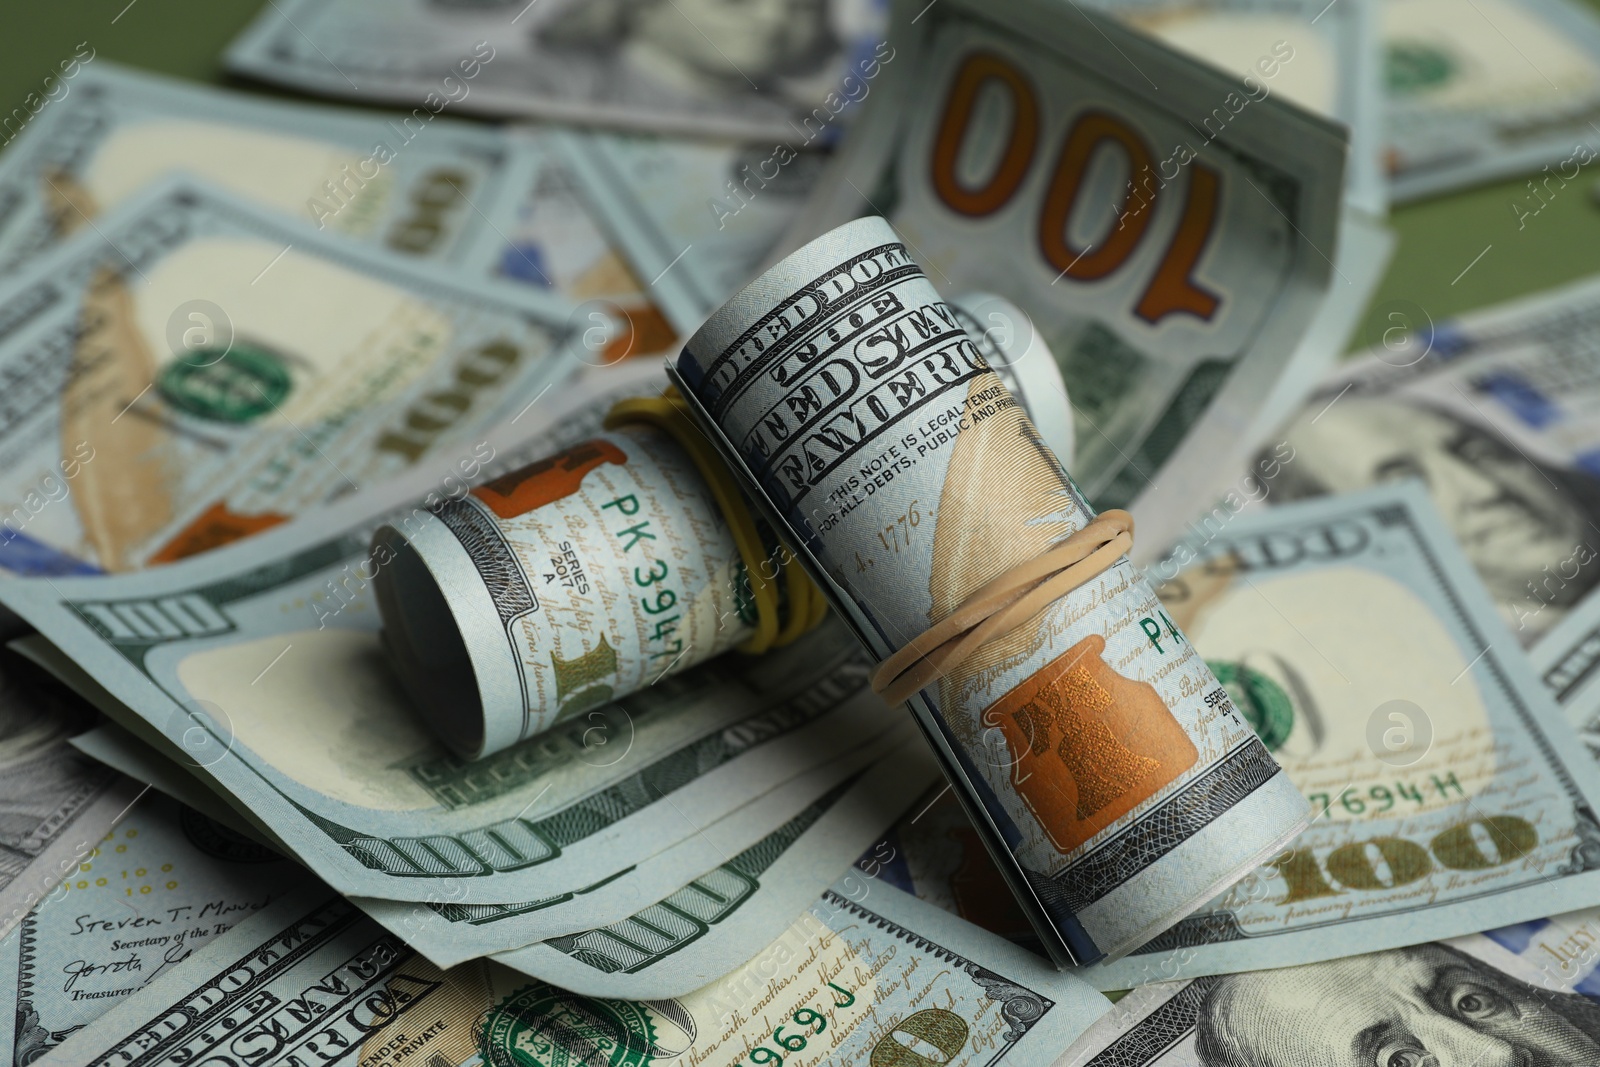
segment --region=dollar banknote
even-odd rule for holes
[[[1477,0],[1465,7],[1449,0],[1361,0],[1330,5],[1316,0],[1095,0],[1094,6],[1113,12],[1182,49],[1232,71],[1248,72],[1260,59],[1279,67],[1271,46],[1287,44],[1294,53],[1272,88],[1304,106],[1339,119],[1351,128],[1350,198],[1364,210],[1381,212],[1388,199],[1403,203],[1479,183],[1542,171],[1510,206],[1519,219],[1537,213],[1551,192],[1574,180],[1600,150],[1600,18],[1592,4],[1570,0]]]
[[[1600,429],[1592,414],[1600,372],[1600,352],[1592,340],[1600,315],[1600,283],[1589,280],[1468,316],[1414,336],[1405,324],[1395,323],[1407,344],[1375,354],[1395,386],[1382,390],[1415,419],[1407,445],[1390,435],[1386,447],[1410,457],[1499,603],[1500,610],[1527,649],[1542,680],[1596,758],[1600,759],[1600,523]],[[1453,461],[1471,472],[1469,479],[1430,477],[1434,469]],[[1440,420],[1453,420],[1454,438],[1438,436]],[[1430,419],[1439,445],[1428,447]]]
[[[713,821],[684,827],[680,839],[665,847],[651,841],[635,845],[646,857],[617,874],[572,892],[551,894],[546,886],[538,899],[488,905],[454,904],[447,896],[422,903],[352,897],[357,904],[440,966],[516,951],[533,943],[580,935],[602,926],[628,922],[644,905],[674,896],[702,878],[716,879],[716,873],[736,856],[767,850],[852,796],[850,787],[865,778],[904,781],[879,763],[912,740],[910,729],[903,726],[857,746],[822,765],[793,776]],[[849,864],[853,850],[841,847],[823,856],[835,860],[834,876]],[[863,803],[856,799],[849,807],[859,814]],[[807,901],[792,902],[796,913]]]
[[[1596,973],[1600,913],[1590,910],[1501,927],[1455,939],[1395,948],[1295,967],[1156,984],[1130,992],[1059,1059],[1060,1067],[1224,1067],[1325,1063],[1374,1064],[1583,1064],[1600,1056],[1600,980]]]
[[[581,307],[576,319],[584,329],[587,374],[614,370],[621,359],[661,355],[673,348],[678,338],[677,327],[664,310],[663,291],[646,283],[653,275],[639,276],[613,236],[614,231],[592,203],[586,181],[558,147],[562,135],[556,131],[523,131],[522,140],[533,145],[537,160],[533,182],[504,231],[507,241],[496,268],[500,275],[552,290]]]
[[[1591,4],[1569,0],[1475,0],[1466,10],[1448,0],[1383,0],[1380,9],[1391,198],[1403,202],[1482,182],[1540,171],[1511,210],[1519,216],[1539,211],[1550,191],[1572,180],[1600,151],[1600,15]]]
[[[936,767],[902,732],[889,755],[880,759],[877,744],[801,776],[577,899],[574,905],[594,923],[603,918],[610,898],[620,895],[653,902],[603,926],[563,930],[547,920],[561,910],[525,905],[460,906],[438,902],[422,905],[357,897],[354,902],[436,965],[446,967],[491,954],[513,968],[588,995],[652,998],[688,993],[727,973],[780,931],[872,841],[876,840],[906,800],[938,776]],[[109,722],[72,739],[76,748],[192,807],[203,806],[225,824],[270,841],[270,829],[251,827],[249,812],[217,809],[218,797],[178,763]],[[738,820],[754,820],[775,828],[749,845]],[[651,887],[681,871],[694,871],[664,893]],[[692,853],[706,847],[722,853],[711,867]],[[818,793],[807,778],[836,782],[807,804],[803,798]]]
[[[1387,311],[1380,343],[1327,380],[1267,448],[1295,455],[1270,481],[1269,502],[1286,502],[1407,477],[1420,478],[1519,642],[1537,648],[1543,671],[1558,669],[1552,679],[1582,674],[1582,647],[1592,626],[1562,621],[1580,612],[1593,619],[1600,575],[1600,423],[1592,414],[1600,391],[1600,351],[1592,339],[1600,320],[1600,283],[1589,280],[1449,321],[1434,324],[1420,307],[1397,304]],[[1552,685],[1564,705],[1576,694],[1570,683]]]
[[[358,247],[189,179],[172,178],[152,188],[37,260],[34,269],[0,291],[8,326],[0,348],[0,371],[10,382],[1,426],[0,567],[19,574],[85,574],[127,570],[191,555],[283,522],[298,512],[403,472],[432,455],[469,452],[474,433],[515,413],[580,365],[570,304],[526,287],[462,278]]]
[[[1240,78],[1252,94],[1275,93],[1293,103],[1342,122],[1349,130],[1350,147],[1346,181],[1346,200],[1369,215],[1382,216],[1387,210],[1383,84],[1379,32],[1383,0],[1354,0],[1329,6],[1325,0],[1091,0],[1088,6],[1111,13],[1159,39]]]
[[[1152,558],[1180,535],[1182,524],[1225,487],[1227,465],[1249,449],[1266,412],[1275,420],[1295,406],[1358,319],[1382,261],[1384,238],[1345,240],[1350,212],[1343,209],[1344,134],[1338,125],[1258,90],[1094,12],[1053,0],[996,6],[960,0],[917,13],[922,5],[905,0],[892,19],[893,62],[886,64],[862,115],[778,250],[785,252],[853,217],[886,216],[937,286],[946,293],[977,287],[1003,293],[1031,317],[1070,385],[1078,436],[1073,476],[1098,507],[1130,507],[1139,525],[1139,558]],[[1344,254],[1358,255],[1368,268],[1338,264]],[[1315,316],[1317,334],[1301,349]]]
[[[67,875],[137,799],[142,786],[75,752],[68,742],[73,734],[92,725],[95,710],[14,653],[0,651],[0,936],[11,930],[35,904]]]
[[[1600,669],[1600,598],[1590,598],[1568,614],[1556,628],[1528,652],[1534,666],[1549,693],[1560,705],[1595,759],[1600,762]]]
[[[861,871],[1027,947],[1038,946],[1026,919],[946,785],[931,787],[919,798],[916,790],[940,777],[921,745],[903,746],[869,771],[830,789],[755,844],[619,921],[512,949],[494,946],[495,930],[516,914],[513,907],[465,907],[434,903],[425,908],[356,897],[356,904],[436,965],[449,967],[479,954],[458,941],[457,930],[488,933],[483,953],[518,971],[584,995],[650,1000],[686,994],[733,970],[792,921],[853,859]],[[73,738],[74,747],[232,827],[249,813],[217,809],[216,796],[185,769],[114,724],[108,722]]]
[[[1423,489],[1409,482],[1239,516],[1203,544],[1191,543],[1154,567],[1167,613],[1201,652],[1291,779],[1310,800],[1318,817],[1293,846],[1160,938],[1091,979],[1102,988],[1123,988],[1143,981],[1282,966],[1464,934],[1491,926],[1555,914],[1593,901],[1600,878],[1600,827],[1595,817],[1600,777],[1530,667]]]
[[[1096,515],[884,219],[866,218],[838,227],[770,269],[710,318],[669,368],[703,429],[876,661],[956,640],[950,633],[921,645],[923,629],[958,619],[1016,568],[1037,559],[1089,524]],[[1307,822],[1308,807],[1126,557],[1127,542],[1107,536],[1104,565],[1067,588],[1030,583],[1006,602],[1032,605],[1005,629],[973,629],[950,659],[908,672],[911,709],[1054,959],[1081,963],[1126,954],[1280,849]]]
[[[451,749],[470,761],[508,748],[590,709],[635,692],[737,646],[755,634],[760,612],[752,582],[777,577],[749,566],[692,456],[659,427],[626,425],[485,483],[439,512],[411,515],[378,531],[372,550],[393,560],[375,576],[375,596],[383,618],[385,647],[397,676],[431,728]],[[769,544],[761,560],[774,558],[777,544]]]
[[[688,996],[648,1001],[583,997],[484,961],[442,972],[343,900],[287,899],[240,924],[36,1062],[43,1066],[125,1063],[146,1067],[217,1058],[339,1063],[398,1061],[457,1064],[706,1062],[774,1065],[783,1062],[1045,1066],[1107,1010],[1108,1002],[1082,981],[893,889],[848,876],[821,894],[804,914],[739,970]]]
[[[882,7],[862,0],[775,0],[732,6],[712,0],[609,0],[603,3],[553,3],[548,6],[500,0],[467,4],[375,0],[297,1],[270,5],[229,48],[224,60],[231,71],[301,91],[408,106],[424,113],[444,109],[629,127],[648,132],[761,138],[787,135],[790,123],[814,112],[835,117],[861,94],[861,71],[882,34]]]
[[[606,340],[584,354],[595,369],[627,356],[664,352],[674,339],[674,330],[595,219],[551,133],[489,129],[426,112],[392,119],[317,105],[294,104],[155,76],[102,60],[73,79],[68,92],[32,121],[0,160],[0,271],[14,270],[165,175],[186,172],[334,235],[552,291],[588,308],[579,318],[586,331],[604,330]]]
[[[0,159],[0,271],[13,270],[166,174],[185,172],[325,231],[412,256],[545,288],[578,303],[596,303],[625,325],[592,355],[597,366],[624,356],[663,352],[674,338],[673,329],[595,219],[551,133],[491,129],[425,113],[392,119],[317,105],[294,104],[151,75],[102,60],[73,79],[69,92],[40,114]]]
[[[300,520],[307,526],[330,530],[392,512],[408,514],[420,508],[429,512],[465,495],[473,485],[498,478],[602,432],[606,417],[615,404],[626,399],[659,396],[666,381],[663,359],[646,353],[639,358],[586,362],[582,371],[539,392],[512,417],[480,430],[469,449],[443,450],[421,459],[405,473],[343,497],[325,509],[309,510]],[[591,306],[577,313],[576,325],[591,337],[584,344],[585,353],[600,352],[619,335],[617,320]],[[589,317],[596,314],[603,316],[603,325]]]
[[[82,753],[136,781],[146,783],[153,789],[189,808],[204,812],[208,818],[238,835],[251,838],[285,856],[292,856],[292,850],[278,841],[268,828],[226,796],[212,790],[180,761],[172,759],[109,719],[103,717],[95,726],[71,737],[71,745]],[[41,665],[52,663],[53,647],[35,634],[22,640],[34,643],[29,651]]]
[[[714,310],[755,274],[803,205],[827,160],[820,146],[838,138],[838,123],[820,127],[814,119],[809,127],[796,125],[778,141],[722,142],[589,131],[563,131],[550,137],[563,159],[581,181],[583,200],[651,291],[678,332],[686,337]],[[870,82],[863,80],[864,92],[870,93]]]
[[[427,114],[394,118],[267,99],[146,74],[100,59],[73,79],[65,96],[41,111],[0,157],[0,271],[11,272],[163,177],[181,170],[330,233],[368,242],[398,253],[480,269],[507,254],[506,236],[533,182],[540,155],[529,140]]]
[[[1270,393],[1258,403],[1244,438],[1260,442],[1335,368],[1373,296],[1395,246],[1394,234],[1386,227],[1388,144],[1384,128],[1381,53],[1378,42],[1381,0],[1357,0],[1330,5],[1323,0],[1097,0],[1089,6],[1109,11],[1175,48],[1204,60],[1237,79],[1248,99],[1273,95],[1344,124],[1349,142],[1339,241],[1327,294]]]
[[[14,936],[0,943],[0,989],[12,989],[14,1000],[0,1018],[0,1064],[30,1064],[240,921],[287,893],[317,883],[304,869],[200,813],[158,793],[150,793],[86,856],[64,883],[28,913]]]
[[[147,740],[175,749],[207,779],[254,811],[307,864],[343,893],[396,899],[431,900],[449,878],[459,904],[528,901],[577,891],[642,860],[785,781],[892,730],[898,719],[865,689],[866,668],[849,637],[829,627],[758,663],[721,662],[664,681],[627,702],[597,708],[544,737],[472,765],[450,756],[427,734],[399,690],[381,652],[370,583],[383,562],[367,552],[373,527],[397,517],[360,515],[355,499],[319,524],[302,524],[153,572],[115,577],[5,583],[0,599],[38,628],[63,655],[63,674],[75,669],[104,690],[102,708]]]
[[[495,955],[500,962],[565,989],[587,995],[636,999],[659,999],[688,994],[737,969],[780,934],[865,849],[873,848],[904,804],[940,775],[920,743],[903,747],[858,778],[836,787],[757,843],[625,919]]]
[[[537,941],[579,946],[610,944],[613,958],[626,952],[624,938],[646,928],[659,929],[649,916],[678,916],[680,937],[657,944],[649,973],[613,978],[594,952],[577,953],[596,962],[588,983],[623,983],[627,988],[585,990],[600,995],[646,995],[633,986],[689,991],[732,969],[745,942],[699,936],[741,911],[741,924],[781,929],[860,852],[860,837],[873,837],[887,822],[907,791],[915,792],[938,773],[902,731],[794,778],[637,865],[563,902],[546,900],[490,905],[457,905],[444,898],[419,904],[353,896],[352,901],[439,967],[495,954],[515,967],[518,959],[539,960],[517,951]],[[190,806],[200,805],[237,831],[267,842],[276,836],[228,797],[219,797],[175,760],[110,723],[72,739],[75,747]],[[793,856],[763,883],[761,876],[781,858]],[[795,886],[816,883],[796,898]],[[706,902],[721,899],[721,908],[707,909]],[[545,966],[570,962],[559,956]],[[735,884],[741,891],[718,896]],[[751,952],[766,939],[745,945]]]

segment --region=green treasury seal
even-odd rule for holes
[[[173,406],[194,416],[212,421],[238,424],[247,423],[279,407],[287,398],[292,389],[293,381],[284,359],[275,353],[257,346],[236,345],[219,353],[212,349],[199,349],[163,367],[157,378],[157,391]]]
[[[652,1063],[656,1036],[652,1016],[644,1004],[626,1001],[597,999],[572,994],[540,982],[517,991],[486,1015],[482,1044],[484,1057],[491,1067],[574,1067],[604,1064],[610,1067],[647,1067]]]

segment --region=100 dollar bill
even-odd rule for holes
[[[514,968],[585,994],[647,998],[684,994],[731,970],[788,923],[886,826],[905,798],[937,777],[937,770],[910,740],[908,726],[825,765],[797,776],[627,870],[564,900],[463,906],[438,899],[424,903],[353,897],[359,907],[441,968],[492,955]],[[255,836],[274,841],[277,836],[229,797],[216,795],[177,759],[166,755],[109,722],[72,740],[77,748],[193,807],[200,806]]]
[[[354,897],[356,904],[441,968],[489,954],[511,968],[585,995],[655,999],[686,994],[733,970],[766,944],[867,848],[880,839],[907,801],[939,776],[922,746],[899,730],[898,748],[879,761],[870,746],[839,761],[844,775],[827,766],[798,777],[588,893],[576,895],[571,904],[592,920],[530,944],[529,920],[538,923],[552,910],[533,903],[471,906],[443,902],[413,903]],[[214,810],[216,797],[181,762],[164,756],[112,723],[73,738],[77,747],[184,802]],[[651,899],[650,887],[677,870],[700,870],[706,865],[677,852],[718,849],[721,861],[619,919],[599,925],[607,897],[619,892],[633,899]],[[774,827],[748,846],[729,845],[739,830],[722,824],[754,818]],[[796,804],[787,795],[818,774],[837,783],[809,803]],[[253,824],[251,813],[230,808],[221,815],[247,828]],[[772,817],[773,804],[793,815]],[[902,879],[890,883],[914,892]]]
[[[317,228],[407,255],[466,266],[497,259],[540,160],[530,141],[427,114],[392,119],[241,94],[138,72],[101,59],[68,83],[66,95],[41,111],[0,159],[0,271],[10,271],[90,224],[153,182],[181,170]]]
[[[1595,947],[1600,941],[1600,913],[1590,910],[1493,929],[1451,940],[1390,949],[1299,966],[1152,985],[1130,992],[1061,1057],[1060,1067],[1220,1067],[1235,1064],[1300,1064],[1325,1062],[1332,1051],[1347,1052],[1349,1064],[1471,1063],[1582,1064],[1600,1057],[1600,1009]]]
[[[1318,817],[1289,849],[1161,938],[1092,978],[1103,989],[1157,979],[1280,966],[1467,933],[1497,924],[1549,915],[1587,903],[1600,885],[1600,777],[1532,672],[1420,486],[1400,485],[1241,516],[1202,545],[1190,544],[1154,568],[1165,608],[1192,639],[1291,779],[1311,801]]]
[[[861,120],[777,251],[786,252],[849,219],[870,213],[887,217],[943,293],[979,286],[1004,293],[1031,317],[1069,382],[1079,433],[1073,475],[1096,506],[1131,509],[1144,551],[1159,552],[1179,535],[1182,523],[1209,501],[1258,430],[1258,414],[1294,403],[1280,384],[1311,388],[1315,378],[1298,381],[1296,363],[1332,356],[1332,349],[1298,347],[1334,285],[1333,257],[1341,253],[1345,137],[1335,124],[1248,89],[1236,79],[1064,0],[1027,0],[998,7],[973,0],[924,5],[907,0],[895,8],[890,37],[897,54],[867,100]],[[1345,321],[1317,320],[1318,330],[1336,337],[1356,320],[1365,301],[1347,298],[1376,273],[1341,269],[1353,281],[1335,293]]]
[[[710,821],[680,821],[668,846],[646,837],[629,843],[641,859],[617,873],[575,889],[530,900],[454,905],[444,893],[425,903],[352,897],[357,904],[441,967],[480,957],[513,955],[535,943],[580,935],[597,927],[629,922],[646,902],[660,902],[703,878],[713,879],[731,858],[751,851],[770,852],[777,843],[792,840],[798,828],[809,825],[840,805],[860,813],[862,806],[850,795],[866,776],[876,788],[880,779],[899,780],[881,761],[914,739],[903,726],[862,743],[816,767],[795,774],[764,792],[753,790],[736,808]],[[837,860],[831,873],[837,875],[849,861],[849,849],[818,861]],[[682,992],[703,982],[679,987]]]
[[[1600,283],[1593,278],[1436,324],[1419,308],[1395,307],[1385,317],[1382,343],[1338,370],[1282,428],[1282,441],[1296,456],[1273,481],[1269,502],[1285,502],[1321,494],[1346,492],[1408,475],[1421,479],[1514,633],[1524,646],[1539,644],[1572,611],[1591,599],[1600,579],[1600,536],[1594,525],[1600,511],[1600,418],[1595,417],[1600,365],[1591,340],[1600,321]],[[1571,646],[1571,639],[1556,637],[1552,644]]]
[[[1545,685],[1594,749],[1600,742],[1600,512],[1600,364],[1591,341],[1600,324],[1600,283],[1592,278],[1436,324],[1419,308],[1394,307],[1385,316],[1383,342],[1327,379],[1306,406],[1283,426],[1281,446],[1296,457],[1272,478],[1270,504],[1371,486],[1399,475],[1418,476],[1517,640],[1527,648]]]
[[[1544,171],[1568,181],[1596,157],[1600,144],[1595,125],[1600,118],[1600,21],[1592,5],[1574,0],[1476,0],[1469,19],[1449,0],[1383,0],[1380,43],[1386,89],[1384,122],[1392,197],[1406,202],[1470,185]],[[1538,212],[1545,200],[1532,186],[1510,203],[1514,216]]]
[[[1111,13],[1168,44],[1240,77],[1244,90],[1252,98],[1276,94],[1297,105],[1342,122],[1349,130],[1350,144],[1345,199],[1373,218],[1382,218],[1388,202],[1383,154],[1384,147],[1382,70],[1383,54],[1378,42],[1381,0],[1366,0],[1327,7],[1323,0],[1093,0],[1088,6]]]
[[[181,171],[324,232],[399,254],[550,290],[575,302],[596,301],[629,327],[591,357],[606,364],[626,353],[657,353],[671,344],[673,329],[608,239],[575,184],[555,133],[492,129],[461,123],[429,108],[391,117],[278,100],[154,76],[101,59],[65,84],[66,94],[41,111],[0,158],[0,273],[10,272],[90,225],[153,182]]]
[[[430,1063],[622,1062],[640,1064],[681,1057],[693,1062],[765,1065],[812,1061],[912,1063],[931,1054],[952,1066],[1043,1067],[1107,1009],[1107,1001],[1075,977],[1055,972],[1047,964],[890,888],[847,877],[830,889],[747,966],[688,996],[650,1001],[586,998],[481,961],[442,972],[344,901],[306,897],[282,902],[240,925],[38,1062],[43,1065],[150,1067],[220,1058],[311,1059],[324,1063],[369,1062],[387,1056],[424,1054]]]
[[[462,6],[415,0],[336,0],[310,3],[293,1],[268,7],[227,50],[226,63],[231,71],[305,92],[437,110],[449,103],[464,111],[703,136],[782,137],[813,107],[835,115],[845,106],[839,90],[854,95],[862,62],[882,33],[882,8],[862,0],[833,0],[801,6],[778,4],[732,12],[698,0],[661,6],[602,6],[566,1],[532,8],[499,0]]]
[[[35,270],[0,289],[7,329],[0,343],[0,372],[13,382],[0,426],[0,500],[15,501],[1,521],[0,567],[18,574],[91,574],[169,562],[269,528],[319,504],[399,474],[447,450],[468,452],[474,435],[523,408],[541,389],[579,369],[569,304],[525,287],[468,279],[357,246],[187,178],[160,182],[39,259]]]
[[[144,797],[129,815],[82,860],[71,877],[26,916],[15,936],[0,944],[0,988],[12,990],[14,997],[0,1022],[0,1064],[24,1064],[32,1062],[226,930],[288,892],[315,884],[315,879],[291,861],[174,800],[155,792]]]

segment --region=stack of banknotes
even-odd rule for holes
[[[0,129],[0,988],[0,1064],[534,1064],[921,1065],[1597,1063],[1600,1038],[1600,277],[1444,322],[1395,304],[1375,337],[1354,336],[1392,250],[1387,204],[1527,172],[1529,218],[1600,152],[1600,20],[1575,0],[1018,0],[580,0],[274,0],[221,58],[232,75],[362,107],[170,80],[79,50]],[[1104,566],[1057,588],[980,642],[884,673],[1002,581],[1104,527]]]

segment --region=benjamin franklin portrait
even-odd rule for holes
[[[613,77],[646,72],[668,84],[705,91],[748,91],[753,84],[762,91],[782,91],[791,83],[831,74],[841,46],[829,23],[829,0],[583,0],[567,7],[535,31],[539,43],[553,49],[573,49],[613,68]]]
[[[1245,973],[1200,980],[1211,984],[1196,1019],[1196,1053],[1203,1067],[1545,1067],[1600,1064],[1600,1007],[1583,996],[1538,989],[1446,944],[1429,944],[1279,970]]]
[[[1600,528],[1600,485],[1585,474],[1535,461],[1494,432],[1441,409],[1397,398],[1348,395],[1327,406],[1314,402],[1285,429],[1285,440],[1295,451],[1270,488],[1278,503],[1326,493],[1344,492],[1407,477],[1421,480],[1509,623],[1526,640],[1551,625],[1600,581]]]

